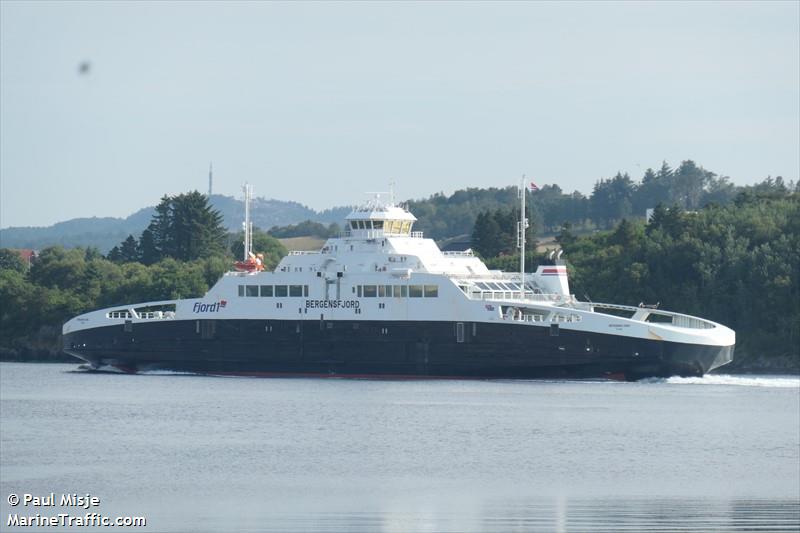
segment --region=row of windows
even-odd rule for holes
[[[438,285],[359,285],[353,288],[358,297],[403,298],[407,297],[416,298],[431,298],[438,297]]]
[[[403,298],[407,297],[416,298],[433,298],[438,297],[438,285],[360,285],[352,288],[358,297]],[[238,293],[239,297],[308,297],[308,285],[238,285]]]
[[[308,285],[238,285],[238,295],[241,297],[308,297]]]
[[[411,221],[389,220],[354,220],[350,222],[351,229],[383,230],[387,233],[402,234],[406,234],[410,233],[412,223]]]

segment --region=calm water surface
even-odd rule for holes
[[[9,494],[91,493],[102,500],[93,510],[107,516],[145,516],[146,528],[113,528],[119,531],[459,531],[800,531],[800,379],[793,377],[744,377],[714,376],[698,379],[652,380],[640,383],[511,381],[408,381],[221,378],[171,374],[121,375],[76,372],[74,366],[1,363],[0,372],[0,531],[64,531],[70,528],[8,527],[9,514],[50,516],[66,512],[84,516],[84,509],[10,507]]]

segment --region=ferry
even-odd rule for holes
[[[63,350],[95,369],[114,369],[130,373],[158,370],[220,375],[374,377],[398,378],[563,379],[604,378],[634,380],[646,377],[700,376],[733,360],[735,331],[709,320],[643,305],[637,306],[581,301],[570,293],[567,267],[560,254],[531,273],[525,272],[523,252],[519,272],[492,271],[472,251],[442,252],[434,241],[413,230],[416,219],[408,209],[379,194],[346,216],[346,230],[316,251],[292,251],[271,271],[265,271],[259,256],[252,252],[252,224],[249,219],[250,186],[246,186],[245,256],[200,298],[145,302],[97,310],[72,318],[63,325]],[[517,223],[519,246],[524,251],[526,219]]]

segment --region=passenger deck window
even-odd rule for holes
[[[376,297],[377,295],[377,286],[373,285],[366,285],[364,286],[363,287],[364,297]]]
[[[294,297],[302,297],[303,295],[303,287],[300,285],[290,285],[289,288],[289,296]]]
[[[272,297],[274,293],[272,285],[261,285],[260,292],[260,296],[263,297]]]
[[[243,285],[239,285],[238,288],[238,296],[243,297],[245,296],[245,286]]]
[[[276,285],[275,288],[275,296],[278,297],[286,297],[288,294],[287,285]]]
[[[246,285],[246,296],[249,297],[258,297],[259,295],[259,286],[257,285]]]
[[[424,297],[429,298],[439,297],[438,296],[438,286],[436,285],[424,285]]]
[[[409,297],[414,298],[419,298],[423,297],[423,286],[419,285],[410,285],[409,288]]]

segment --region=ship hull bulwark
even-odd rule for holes
[[[354,321],[228,320],[172,320],[147,323],[120,324],[76,331],[63,335],[64,351],[97,367],[108,365],[127,371],[164,370],[210,374],[360,376],[515,379],[556,378],[614,378],[639,379],[644,377],[699,376],[732,360],[734,347],[678,343],[580,331],[542,326],[474,322]]]

